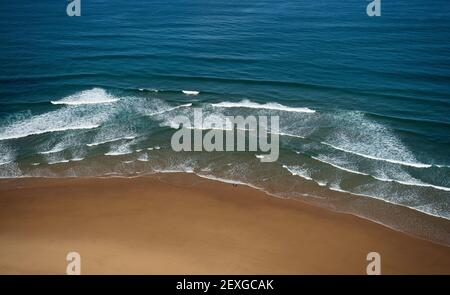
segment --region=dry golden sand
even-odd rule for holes
[[[367,266],[366,256],[368,252],[375,251],[381,253],[382,273],[411,274],[450,273],[450,248],[412,237],[377,224],[351,215],[333,212],[292,200],[274,198],[252,188],[205,180],[193,175],[176,174],[134,178],[17,179],[0,181],[0,274],[64,274],[66,269],[66,254],[72,250],[81,253],[82,274],[340,274],[364,274]]]

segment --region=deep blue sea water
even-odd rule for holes
[[[365,0],[331,1],[233,1],[92,1],[82,0],[81,17],[66,16],[66,1],[12,1],[0,0],[0,177],[43,176],[129,176],[168,171],[192,172],[202,176],[252,185],[275,195],[307,199],[328,207],[348,212],[444,242],[450,242],[450,228],[446,225],[430,224],[421,217],[399,217],[374,200],[382,200],[381,204],[396,204],[430,215],[450,220],[450,3],[445,0],[382,1],[382,17],[367,17]],[[281,138],[280,157],[276,163],[261,163],[254,152],[174,152],[170,145],[174,116],[180,115],[192,116],[192,107],[202,107],[205,115],[280,115]],[[200,91],[198,95],[185,95],[182,90]],[[305,107],[316,112],[301,112]]]

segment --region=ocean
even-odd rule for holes
[[[333,209],[358,215],[400,230],[450,244],[450,229],[439,221],[450,219],[450,4],[447,0],[382,1],[382,16],[370,18],[366,13],[367,0],[324,1],[186,1],[81,1],[81,17],[68,17],[66,12],[67,1],[1,1],[0,11],[0,177],[130,177],[165,172],[194,173],[202,177],[252,186],[278,197],[296,198]],[[202,108],[205,116],[280,116],[280,155],[275,163],[262,163],[257,152],[175,152],[171,147],[171,136],[175,133],[173,119],[180,115],[191,117],[193,108]]]

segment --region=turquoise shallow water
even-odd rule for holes
[[[196,173],[202,176],[252,185],[276,195],[311,199],[324,205],[357,214],[396,227],[406,227],[424,232],[435,230],[444,242],[450,240],[450,229],[446,227],[433,228],[420,219],[401,221],[385,214],[376,213],[371,199],[399,205],[430,215],[450,219],[450,17],[450,4],[446,1],[382,1],[382,17],[370,18],[365,13],[366,1],[281,1],[179,1],[146,3],[141,1],[82,1],[82,16],[70,18],[65,13],[65,2],[41,1],[29,3],[21,0],[1,3],[0,15],[0,176],[5,177],[46,176],[128,176],[171,171]],[[170,146],[174,117],[181,114],[191,117],[193,107],[202,107],[205,115],[220,117],[228,115],[278,115],[280,119],[280,157],[276,163],[261,163],[254,152],[174,152]],[[198,91],[199,95],[186,95],[182,90]]]

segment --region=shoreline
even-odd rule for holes
[[[356,212],[349,212],[342,208],[339,209],[330,207],[328,204],[322,204],[314,203],[311,199],[307,200],[306,195],[302,196],[306,198],[289,197],[291,196],[285,197],[267,191],[263,188],[257,187],[251,184],[218,178],[205,176],[193,173],[196,176],[208,180],[229,184],[242,185],[259,191],[269,196],[285,200],[290,199],[288,200],[296,201],[323,209],[342,214],[347,214],[381,225],[385,227],[404,234],[427,241],[428,241],[445,246],[450,247],[450,239],[448,243],[435,240],[421,236],[421,235],[402,230],[399,226],[393,226],[378,220],[372,219]],[[430,220],[434,220],[437,222],[442,222],[450,224],[450,220],[441,216],[416,210],[412,207],[396,203],[380,198],[359,194],[328,188],[328,191],[332,194],[340,194],[347,195],[359,198],[368,198],[369,202],[379,203],[387,206],[388,207],[397,208],[401,211],[406,211],[410,213]],[[176,173],[188,173],[186,172],[175,172]],[[136,177],[143,177],[141,176],[133,176]],[[171,174],[174,172],[169,172]]]
[[[260,190],[243,185],[233,185],[187,173],[159,173],[150,176],[93,178],[24,178],[0,180],[0,273],[49,273],[64,274],[66,265],[65,254],[78,248],[82,258],[82,273],[217,274],[221,273],[302,274],[365,274],[367,252],[378,251],[382,258],[382,273],[450,274],[450,247],[415,237],[350,213],[332,211],[300,200],[272,197]]]
[[[152,177],[158,177],[162,175],[185,175],[197,177],[209,181],[218,182],[222,184],[227,184],[243,186],[256,190],[268,196],[285,200],[292,200],[337,213],[351,215],[380,225],[398,232],[417,238],[445,246],[450,247],[450,220],[438,215],[428,213],[417,210],[415,208],[393,202],[381,198],[332,189],[328,187],[324,188],[319,186],[320,189],[324,189],[326,192],[324,196],[301,192],[294,196],[291,194],[285,195],[275,192],[271,192],[262,187],[257,186],[249,183],[212,176],[199,174],[193,171],[172,171],[156,170],[151,173],[140,173],[133,175],[123,175],[116,173],[109,173],[102,176],[89,175],[83,176],[27,176],[0,178],[0,184],[9,180],[30,179],[40,180],[81,179],[87,180],[104,179],[130,179]],[[313,191],[314,183],[304,183],[303,188],[307,187],[309,191]],[[352,203],[355,201],[361,203],[354,209]],[[415,226],[415,222],[422,225],[419,227]],[[319,199],[327,199],[324,203]],[[372,212],[367,211],[368,206]],[[397,218],[397,216],[403,216],[404,218]]]

